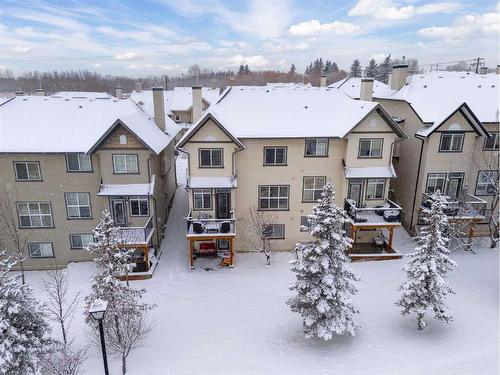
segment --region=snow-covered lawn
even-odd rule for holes
[[[362,280],[358,283],[359,291],[354,300],[360,311],[359,322],[362,328],[357,337],[337,337],[331,342],[303,338],[301,318],[289,310],[285,303],[290,294],[287,288],[293,277],[288,264],[291,254],[276,254],[270,267],[265,266],[263,255],[237,254],[235,268],[208,272],[201,269],[188,271],[185,236],[186,192],[180,188],[176,195],[173,212],[168,223],[164,252],[153,279],[135,282],[134,286],[148,289],[146,299],[159,305],[150,315],[156,324],[144,347],[133,352],[128,360],[129,374],[406,374],[498,374],[499,330],[499,251],[488,249],[486,240],[477,249],[477,254],[460,252],[452,255],[459,265],[448,278],[457,293],[449,297],[449,303],[455,315],[455,321],[447,326],[428,318],[429,326],[423,331],[417,331],[415,318],[402,318],[394,303],[399,294],[397,289],[404,277],[401,269],[405,260],[355,263],[351,266]],[[92,263],[79,263],[68,266],[71,292],[86,294],[94,267]],[[100,350],[95,345],[85,365],[86,374],[103,374]],[[74,319],[70,332],[78,343],[88,343],[83,316],[80,312]],[[41,300],[46,297],[39,283],[44,272],[28,272],[27,278]],[[397,231],[396,248],[406,253],[410,247],[405,232]],[[111,359],[111,374],[120,374],[119,360]],[[56,327],[53,334],[59,335]]]

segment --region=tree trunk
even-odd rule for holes
[[[122,356],[122,375],[126,375],[127,370],[126,365],[126,357],[124,356]]]
[[[25,279],[24,264],[23,260],[20,261],[21,275],[22,285],[25,285]]]
[[[418,330],[423,330],[426,325],[425,321],[423,320],[424,316],[424,314],[422,313],[418,313],[417,316],[417,324]]]

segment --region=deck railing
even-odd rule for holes
[[[487,203],[486,201],[474,195],[468,193],[465,195],[465,199],[460,200],[458,199],[453,199],[449,197],[445,196],[446,201],[446,205],[445,212],[449,217],[460,218],[482,218],[486,216]],[[430,208],[431,204],[431,194],[423,193],[422,197],[422,201],[421,205],[426,208]]]
[[[145,225],[141,227],[120,227],[120,236],[124,244],[130,245],[137,244],[148,244],[152,234],[154,231],[154,225],[153,218],[154,217],[150,216],[147,221]]]
[[[371,224],[394,223],[401,223],[401,214],[402,208],[391,200],[385,199],[383,204],[378,205],[374,207],[357,207],[354,201],[349,199],[345,199],[344,206],[345,211],[355,224],[364,224],[368,225]]]
[[[235,234],[235,216],[234,211],[230,211],[230,218],[217,219],[202,215],[197,218],[193,218],[191,210],[186,218],[187,225],[187,234],[199,235],[216,234]]]

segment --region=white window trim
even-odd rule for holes
[[[222,148],[201,148],[200,147],[198,156],[199,158],[199,168],[223,168],[224,166],[224,153]],[[210,156],[210,164],[208,165],[203,165],[202,163],[202,159],[201,155],[203,151],[208,151]],[[220,164],[214,164],[214,160],[213,153],[215,152],[220,152]]]
[[[274,211],[284,211],[289,210],[289,205],[290,185],[259,185],[258,188],[259,189],[258,196],[258,206],[259,210]],[[278,196],[274,197],[271,197],[270,191],[272,187],[278,187]],[[261,207],[261,200],[268,200],[268,207],[266,208]],[[280,200],[286,200],[287,206],[286,208],[280,208]],[[288,194],[285,196],[280,195],[281,188],[286,188]],[[262,197],[261,193],[261,189],[266,187],[267,191],[267,195]],[[271,201],[278,201],[278,207],[274,208],[275,207],[271,207]]]
[[[436,181],[441,180],[443,176],[444,178],[444,183],[441,190],[439,191],[443,194],[445,194],[446,185],[447,181],[447,174],[443,172],[432,172],[427,174],[427,178],[426,182],[425,191],[426,194],[432,194],[437,190],[433,190],[435,191],[428,193],[429,183],[431,180]]]
[[[51,206],[50,202],[42,202],[44,201],[36,202],[31,201],[29,202],[17,202],[17,207],[19,224],[20,228],[53,228],[53,220]],[[47,204],[50,212],[48,214],[38,213],[31,213],[30,204],[38,204],[38,211],[41,212],[40,204]],[[22,225],[21,216],[28,216],[30,220],[31,225],[27,226]],[[41,226],[36,226],[32,225],[32,217],[39,216],[40,218]],[[21,214],[18,206],[26,204],[28,210],[28,214]],[[44,226],[42,217],[50,217],[50,225]]]
[[[303,202],[317,202],[317,199],[314,199],[314,198],[316,191],[322,191],[326,183],[326,177],[324,176],[305,176],[303,179],[303,194],[302,198]],[[306,179],[313,179],[313,188],[306,188]],[[313,200],[306,200],[305,195],[306,197],[306,191],[312,191],[313,196]],[[317,182],[319,178],[325,182],[322,185],[320,182],[318,186]]]
[[[499,175],[498,171],[494,170],[479,170],[478,173],[477,181],[475,191],[475,195],[480,196],[492,196],[496,194],[492,193],[494,194],[488,194],[488,186],[493,185],[494,187],[494,182],[491,182],[492,179],[488,177],[488,181],[486,182],[480,182],[480,176],[484,173],[488,173],[488,175],[493,174],[494,178],[496,173],[496,177],[498,180]],[[484,192],[479,192],[478,188],[481,187],[479,186],[484,187]]]
[[[358,157],[359,158],[382,158],[383,154],[383,149],[384,139],[382,138],[360,138],[358,148],[359,146]],[[364,142],[370,142],[369,150],[369,154],[365,156],[366,155],[361,155],[361,144]],[[374,146],[373,146],[375,142],[380,142],[379,154],[375,154],[373,153],[374,149]]]
[[[14,166],[16,181],[41,181],[42,179],[40,165],[41,164],[37,161],[14,161]],[[28,177],[29,178],[25,179],[19,178],[18,174],[17,165],[23,165],[25,166]],[[32,178],[29,171],[28,164],[34,164],[37,166],[38,176],[37,178]]]
[[[498,132],[490,132],[491,136],[494,138],[493,143],[493,147],[486,147],[487,142],[489,138],[487,137],[485,138],[483,150],[488,151],[498,151],[500,148],[500,143],[499,139],[500,137],[500,133]]]
[[[465,134],[463,133],[447,133],[445,132],[441,134],[441,136],[439,144],[439,152],[446,152],[457,153],[462,152],[463,148],[463,144],[465,139]],[[444,137],[448,137],[446,136],[451,136],[450,147],[450,149],[444,149],[442,148],[443,142]],[[461,138],[460,147],[458,150],[454,150],[453,147],[455,137],[459,137]]]
[[[53,258],[54,256],[53,244],[50,242],[29,242],[28,245],[28,251],[30,258],[37,258],[35,259],[42,258]],[[50,251],[51,255],[42,255],[42,250],[41,245],[50,245]],[[40,255],[33,255],[32,248],[35,245],[39,245]]]
[[[92,159],[90,155],[74,153],[68,153],[70,154],[66,154],[66,161],[67,171],[70,172],[92,172],[93,170]],[[70,166],[68,158],[69,156],[73,156],[76,155],[78,164],[78,169],[70,169]],[[86,170],[82,169],[81,164],[81,157],[83,156],[88,157],[89,161],[89,165],[90,169]]]
[[[263,165],[268,166],[282,166],[287,165],[287,147],[285,146],[264,146],[264,161]],[[283,161],[282,163],[278,163],[276,162],[277,154],[277,149],[283,149]],[[273,150],[274,160],[274,162],[270,163],[267,162],[267,151],[269,150]]]
[[[83,246],[84,241],[83,240],[83,236],[88,236],[92,237],[92,240],[89,242],[93,242],[94,241],[94,237],[93,234],[89,233],[79,233],[77,234],[71,234],[69,235],[70,239],[70,247],[72,250],[76,250],[85,249],[86,247],[87,246]],[[78,247],[74,246],[73,238],[76,237],[81,237],[82,247]]]
[[[113,168],[113,173],[116,174],[139,174],[139,159],[137,154],[114,154],[113,156],[112,154]],[[125,168],[124,171],[118,171],[116,168],[116,159],[118,158],[123,158],[123,164]],[[137,169],[133,171],[130,170],[130,168],[128,160],[131,156],[135,158],[135,162]]]
[[[382,178],[369,178],[371,179],[367,179],[366,188],[365,200],[380,200],[384,199],[386,186],[386,179]],[[379,196],[369,197],[369,191],[370,187],[373,187],[375,195],[377,191],[377,187],[379,186],[382,185],[382,192],[381,196]]]
[[[271,240],[278,240],[285,239],[285,224],[280,224],[277,223],[273,224],[267,224],[267,226],[269,226],[273,227],[272,234],[269,238]],[[277,227],[280,227],[282,232],[282,236],[278,237],[275,237],[275,229],[273,229]]]
[[[92,218],[92,214],[90,197],[90,193],[82,192],[66,192],[65,195],[66,204],[67,216],[70,219],[88,219]],[[80,194],[86,194],[88,197],[88,204],[80,204]],[[75,194],[77,203],[75,204],[69,204],[68,201],[68,196]],[[89,209],[89,216],[82,216],[81,213],[80,208],[83,207],[88,207]],[[78,208],[79,215],[77,216],[70,216],[70,212],[69,208]]]
[[[149,216],[149,210],[150,212],[149,205],[149,198],[146,196],[130,196],[129,200],[130,210],[130,215],[136,217],[145,217]],[[147,213],[145,214],[141,214],[140,211],[140,203],[142,202],[146,202],[147,208]],[[133,214],[132,205],[132,201],[137,201],[138,206],[139,210],[139,214]]]
[[[193,210],[198,211],[208,211],[213,209],[212,198],[212,190],[210,189],[205,188],[202,188],[198,189],[193,189]],[[196,196],[201,196],[202,202],[203,207],[197,207],[196,204]],[[209,202],[209,207],[205,207],[205,203],[208,201],[205,199],[206,195],[209,195],[208,204]]]
[[[329,153],[329,139],[327,138],[306,138],[305,141],[305,150],[304,155],[307,157],[328,157]],[[316,143],[315,153],[313,154],[307,154],[307,146],[309,141],[315,141]],[[325,142],[326,144],[325,154],[319,154],[318,152],[318,148],[317,146],[319,142]]]

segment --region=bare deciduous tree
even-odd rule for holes
[[[266,257],[266,264],[270,265],[271,261],[273,229],[273,225],[277,223],[277,217],[276,212],[260,211],[254,207],[249,207],[248,212],[248,217],[245,221],[245,226],[241,235],[242,240],[251,250],[263,253]]]
[[[73,348],[72,342],[68,342],[67,344],[60,343],[54,346],[53,350],[44,358],[42,365],[42,373],[49,375],[77,375],[81,373],[83,363],[87,357],[88,346],[77,349]]]
[[[7,242],[3,244],[9,257],[18,264],[21,272],[21,278],[23,286],[25,282],[24,261],[30,257],[27,250],[27,241],[23,233],[18,226],[18,219],[16,210],[11,202],[17,201],[17,199],[9,199],[11,198],[7,190],[5,189],[0,192],[0,239],[3,237]]]

